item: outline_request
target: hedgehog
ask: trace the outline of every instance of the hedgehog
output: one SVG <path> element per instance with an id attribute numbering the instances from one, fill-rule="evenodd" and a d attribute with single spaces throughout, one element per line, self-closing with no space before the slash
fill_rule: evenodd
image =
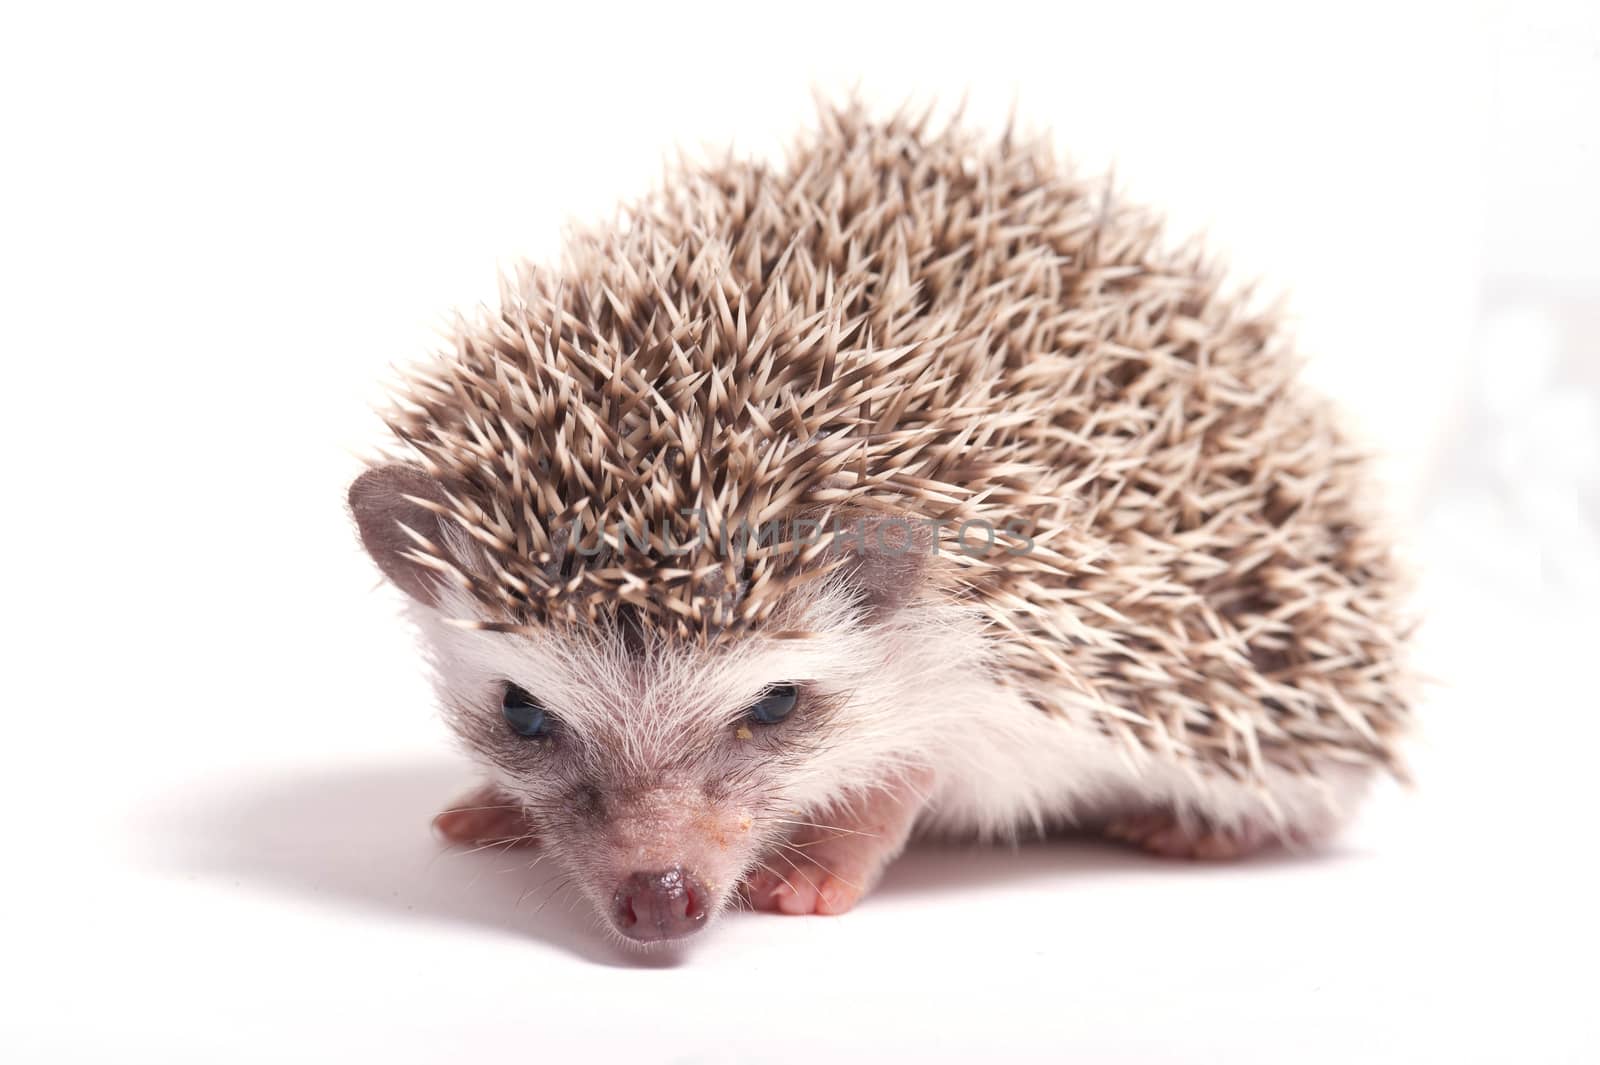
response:
<path id="1" fill-rule="evenodd" d="M 349 506 L 367 554 L 405 596 L 447 717 L 484 779 L 434 821 L 450 842 L 535 847 L 565 867 L 611 933 L 634 945 L 679 941 L 737 906 L 789 914 L 840 914 L 859 902 L 916 833 L 1004 841 L 1060 831 L 1090 832 L 1176 858 L 1220 859 L 1326 839 L 1378 776 L 1404 774 L 1400 750 L 1411 716 L 1401 575 L 1372 506 L 1372 462 L 1298 380 L 1298 360 L 1278 311 L 1261 308 L 1197 242 L 1168 242 L 1160 217 L 1061 161 L 1048 138 L 905 112 L 880 119 L 856 101 L 828 106 L 778 163 L 727 153 L 677 164 L 662 184 L 601 224 L 569 231 L 557 265 L 523 264 L 501 279 L 498 306 L 457 318 L 446 349 L 406 375 L 383 414 L 392 438 L 349 488 Z"/>

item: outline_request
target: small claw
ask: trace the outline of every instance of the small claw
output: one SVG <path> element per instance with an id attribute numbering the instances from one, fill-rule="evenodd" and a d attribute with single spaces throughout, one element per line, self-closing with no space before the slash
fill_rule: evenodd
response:
<path id="1" fill-rule="evenodd" d="M 856 889 L 834 877 L 827 877 L 821 885 L 815 910 L 816 913 L 827 915 L 840 915 L 852 909 L 861 896 Z"/>

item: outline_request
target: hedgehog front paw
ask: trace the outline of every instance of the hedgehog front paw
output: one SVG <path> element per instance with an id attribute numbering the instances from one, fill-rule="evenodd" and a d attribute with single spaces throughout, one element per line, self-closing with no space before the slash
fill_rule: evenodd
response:
<path id="1" fill-rule="evenodd" d="M 830 847 L 823 841 L 803 834 L 767 856 L 760 867 L 745 880 L 744 894 L 755 910 L 796 915 L 838 915 L 851 909 L 877 881 L 889 859 L 866 847 L 842 848 Z M 789 848 L 803 848 L 807 852 L 793 853 Z"/>
<path id="2" fill-rule="evenodd" d="M 510 796 L 492 785 L 485 785 L 462 797 L 433 819 L 433 828 L 446 842 L 457 845 L 484 846 L 499 844 L 510 846 L 533 845 L 536 841 L 526 820 L 524 808 Z"/>
<path id="3" fill-rule="evenodd" d="M 920 771 L 872 793 L 836 816 L 814 821 L 794 822 L 798 827 L 786 842 L 778 844 L 746 879 L 743 886 L 744 895 L 756 910 L 796 915 L 836 915 L 848 911 L 873 888 L 890 862 L 903 850 L 932 781 L 932 774 Z"/>
<path id="4" fill-rule="evenodd" d="M 1240 858 L 1277 845 L 1285 840 L 1265 823 L 1249 821 L 1223 829 L 1196 823 L 1186 823 L 1170 811 L 1153 811 L 1114 818 L 1105 825 L 1104 834 L 1111 839 L 1132 844 L 1150 853 L 1170 858 L 1209 861 L 1222 861 Z"/>

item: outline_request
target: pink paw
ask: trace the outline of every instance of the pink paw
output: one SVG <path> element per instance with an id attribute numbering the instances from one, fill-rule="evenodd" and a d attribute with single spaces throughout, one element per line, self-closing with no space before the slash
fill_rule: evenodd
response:
<path id="1" fill-rule="evenodd" d="M 433 827 L 446 842 L 461 845 L 487 845 L 499 843 L 510 845 L 529 845 L 535 843 L 521 806 L 493 787 L 485 786 L 463 797 L 432 820 Z"/>
<path id="2" fill-rule="evenodd" d="M 858 903 L 876 883 L 888 864 L 904 847 L 933 777 L 927 770 L 918 770 L 887 783 L 848 809 L 832 812 L 827 823 L 804 820 L 788 820 L 796 829 L 787 841 L 777 843 L 741 886 L 743 894 L 755 910 L 795 915 L 835 915 L 845 913 Z"/>
<path id="3" fill-rule="evenodd" d="M 760 869 L 747 878 L 744 884 L 744 894 L 755 910 L 793 915 L 835 915 L 844 913 L 853 907 L 864 894 L 862 890 L 834 874 L 824 871 L 812 862 L 785 862 L 782 870 Z"/>

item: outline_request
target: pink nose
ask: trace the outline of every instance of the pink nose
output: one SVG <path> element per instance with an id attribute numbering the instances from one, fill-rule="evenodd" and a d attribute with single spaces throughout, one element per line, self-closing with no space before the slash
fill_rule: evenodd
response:
<path id="1" fill-rule="evenodd" d="M 707 915 L 708 894 L 699 880 L 680 866 L 673 866 L 665 870 L 651 873 L 637 872 L 624 879 L 614 895 L 612 917 L 617 929 L 630 938 L 642 942 L 651 942 L 685 937 L 704 926 Z"/>

